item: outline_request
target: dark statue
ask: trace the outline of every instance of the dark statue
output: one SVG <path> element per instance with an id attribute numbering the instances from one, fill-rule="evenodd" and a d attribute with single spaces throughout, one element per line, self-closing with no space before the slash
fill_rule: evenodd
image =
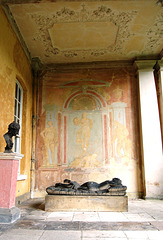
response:
<path id="1" fill-rule="evenodd" d="M 13 122 L 9 124 L 8 128 L 8 132 L 4 134 L 4 138 L 6 142 L 6 145 L 4 153 L 12 153 L 13 142 L 12 141 L 12 137 L 17 135 L 18 134 L 20 129 L 20 125 L 14 121 Z"/>
<path id="2" fill-rule="evenodd" d="M 126 195 L 126 191 L 127 187 L 122 185 L 122 183 L 120 179 L 118 178 L 113 178 L 111 181 L 107 180 L 103 182 L 99 183 L 93 182 L 94 181 L 85 182 L 85 183 L 81 185 L 74 181 L 67 179 L 64 180 L 64 183 L 57 183 L 53 186 L 46 188 L 46 192 L 50 195 L 103 195 L 118 196 L 122 196 Z"/>

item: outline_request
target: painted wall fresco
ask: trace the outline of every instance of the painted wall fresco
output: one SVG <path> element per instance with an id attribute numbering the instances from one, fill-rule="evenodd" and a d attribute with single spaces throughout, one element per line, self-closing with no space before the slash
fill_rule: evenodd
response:
<path id="1" fill-rule="evenodd" d="M 37 133 L 37 161 L 36 187 L 42 192 L 46 187 L 67 178 L 77 181 L 81 183 L 88 180 L 100 182 L 113 177 L 118 177 L 122 179 L 124 184 L 128 185 L 128 192 L 135 195 L 142 191 L 141 180 L 141 169 L 139 159 L 139 140 L 137 125 L 137 107 L 136 86 L 133 80 L 134 77 L 132 68 L 126 68 L 122 69 L 117 67 L 116 69 L 91 69 L 73 70 L 60 73 L 47 73 L 40 82 L 39 117 Z"/>

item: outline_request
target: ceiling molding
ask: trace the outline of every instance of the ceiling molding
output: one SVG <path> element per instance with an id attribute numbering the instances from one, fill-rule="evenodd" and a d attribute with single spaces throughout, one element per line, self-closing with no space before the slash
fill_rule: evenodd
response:
<path id="1" fill-rule="evenodd" d="M 156 4 L 161 6 L 162 8 L 163 6 L 163 0 L 158 0 L 156 3 Z"/>
<path id="2" fill-rule="evenodd" d="M 148 0 L 149 4 L 144 0 L 127 0 L 123 2 L 123 0 L 91 0 L 87 1 L 77 0 L 0 0 L 4 11 L 25 53 L 31 64 L 33 70 L 38 71 L 44 69 L 52 70 L 78 68 L 92 67 L 101 68 L 117 67 L 117 63 L 121 64 L 123 61 L 125 66 L 131 64 L 136 60 L 159 60 L 162 56 L 161 52 L 162 46 L 162 9 L 160 9 L 160 1 L 154 0 Z M 36 58 L 38 61 L 36 65 Z"/>
<path id="3" fill-rule="evenodd" d="M 132 67 L 133 65 L 133 61 L 103 61 L 105 62 L 99 61 L 101 62 L 93 62 L 85 63 L 87 62 L 75 63 L 71 63 L 55 64 L 51 64 L 43 65 L 43 69 L 45 69 L 49 71 L 64 71 L 71 70 L 69 71 L 76 69 L 74 70 L 87 69 L 95 69 L 93 68 L 100 69 L 118 68 L 125 67 Z"/>
<path id="4" fill-rule="evenodd" d="M 83 2 L 83 0 L 0 0 L 0 3 L 3 4 L 19 4 L 34 3 L 48 3 L 52 2 L 50 3 L 61 2 Z M 105 2 L 114 1 L 112 0 L 89 0 L 89 2 L 97 2 L 95 1 Z M 129 1 L 130 3 L 130 1 L 134 2 L 132 1 L 137 1 L 141 2 L 143 0 L 125 0 L 126 2 Z M 156 1 L 156 4 L 162 3 L 162 0 L 158 0 L 160 1 Z M 118 2 L 120 0 L 113 0 Z M 152 2 L 154 0 L 147 0 Z"/>

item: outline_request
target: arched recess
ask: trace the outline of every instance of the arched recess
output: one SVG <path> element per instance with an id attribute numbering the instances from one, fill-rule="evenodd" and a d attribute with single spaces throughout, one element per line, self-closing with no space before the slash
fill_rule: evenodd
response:
<path id="1" fill-rule="evenodd" d="M 68 98 L 65 102 L 64 105 L 64 109 L 67 109 L 68 108 L 70 103 L 72 100 L 73 99 L 77 96 L 80 95 L 85 95 L 83 94 L 87 95 L 91 95 L 94 96 L 99 103 L 100 103 L 101 107 L 102 108 L 106 108 L 107 105 L 105 101 L 102 96 L 95 92 L 96 91 L 89 90 L 84 91 L 86 92 L 80 91 L 78 91 L 74 93 L 70 96 Z"/>
<path id="2" fill-rule="evenodd" d="M 92 90 L 87 90 L 83 91 L 78 91 L 69 96 L 66 100 L 63 106 L 63 110 L 58 116 L 58 129 L 60 132 L 60 140 L 58 146 L 58 164 L 72 167 L 76 160 L 76 163 L 84 157 L 87 158 L 96 156 L 99 163 L 103 165 L 107 164 L 109 155 L 108 150 L 108 136 L 109 134 L 108 130 L 109 120 L 109 115 L 107 109 L 107 105 L 103 97 L 96 92 Z"/>

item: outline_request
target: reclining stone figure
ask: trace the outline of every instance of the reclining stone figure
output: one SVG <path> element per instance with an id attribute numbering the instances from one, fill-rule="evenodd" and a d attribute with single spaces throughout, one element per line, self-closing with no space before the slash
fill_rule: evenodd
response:
<path id="1" fill-rule="evenodd" d="M 59 188 L 63 189 L 67 188 L 65 189 L 78 189 L 80 186 L 77 182 L 69 180 L 70 179 L 66 179 L 65 178 L 64 183 L 57 183 L 55 184 L 55 188 Z"/>
<path id="2" fill-rule="evenodd" d="M 127 193 L 126 192 L 127 187 L 122 185 L 122 183 L 120 179 L 118 178 L 113 178 L 111 181 L 107 180 L 103 182 L 99 183 L 98 183 L 91 181 L 85 182 L 85 183 L 81 185 L 74 181 L 67 179 L 64 180 L 64 183 L 57 183 L 53 186 L 46 188 L 46 192 L 50 195 L 109 195 L 116 196 L 118 195 L 123 196 Z"/>

